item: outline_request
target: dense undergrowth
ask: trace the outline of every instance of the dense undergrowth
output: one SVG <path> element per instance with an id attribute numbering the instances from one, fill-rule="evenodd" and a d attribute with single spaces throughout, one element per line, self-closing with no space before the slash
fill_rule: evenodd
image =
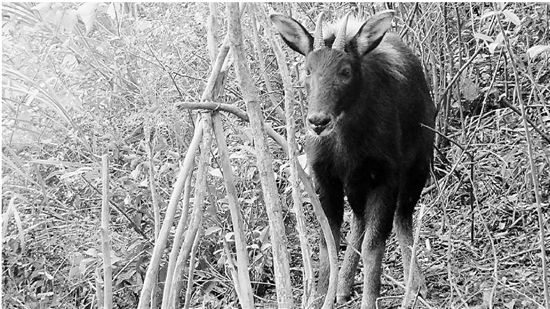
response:
<path id="1" fill-rule="evenodd" d="M 206 21 L 212 6 L 203 3 L 155 4 L 52 4 L 4 3 L 2 33 L 2 294 L 3 308 L 96 308 L 102 283 L 102 255 L 99 232 L 101 201 L 100 154 L 110 153 L 111 226 L 114 308 L 136 308 L 154 240 L 154 217 L 148 170 L 152 161 L 162 217 L 182 159 L 191 140 L 196 112 L 175 108 L 176 102 L 198 102 L 211 68 L 205 36 Z M 397 12 L 396 29 L 421 58 L 438 108 L 437 137 L 433 174 L 420 202 L 424 215 L 416 220 L 421 232 L 418 253 L 431 295 L 425 302 L 432 308 L 541 308 L 544 304 L 540 240 L 542 227 L 548 258 L 550 242 L 549 209 L 550 187 L 550 33 L 548 4 L 404 3 L 391 5 Z M 233 115 L 225 114 L 224 123 L 245 229 L 255 303 L 269 305 L 275 299 L 268 227 L 249 126 Z M 233 242 L 226 195 L 216 155 L 210 162 L 203 232 L 196 254 L 191 306 L 208 308 L 239 307 L 222 245 Z M 283 93 L 275 59 L 261 26 L 260 30 L 268 80 L 266 85 L 253 44 L 249 12 L 245 11 L 242 20 L 250 68 L 260 91 L 265 120 L 284 135 L 283 120 L 270 102 L 282 104 Z M 293 288 L 297 301 L 302 293 L 301 253 L 291 203 L 286 154 L 270 139 L 276 181 L 284 203 Z M 324 10 L 333 20 L 349 11 L 366 15 L 384 8 L 381 4 L 289 3 L 258 6 L 261 12 L 276 11 L 289 13 L 311 27 L 316 14 Z M 384 307 L 398 307 L 403 289 L 400 253 L 392 237 L 386 250 L 381 303 Z M 233 72 L 228 72 L 220 100 L 245 108 Z M 310 244 L 318 244 L 318 225 L 304 192 Z M 301 89 L 299 56 L 286 49 L 296 89 Z M 303 141 L 303 95 L 296 98 L 297 139 Z M 219 44 L 226 32 L 225 5 L 218 5 L 216 16 Z M 159 291 L 166 274 L 166 263 L 161 264 Z M 538 226 L 537 207 L 541 208 L 544 227 Z M 352 304 L 361 299 L 358 285 Z M 522 114 L 530 121 L 525 131 Z M 539 178 L 536 187 L 532 180 L 533 173 Z"/>

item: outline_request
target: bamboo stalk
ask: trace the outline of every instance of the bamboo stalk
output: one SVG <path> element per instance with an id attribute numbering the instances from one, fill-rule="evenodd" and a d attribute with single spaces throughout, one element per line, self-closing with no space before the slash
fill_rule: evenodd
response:
<path id="1" fill-rule="evenodd" d="M 214 89 L 216 85 L 216 81 L 221 71 L 226 57 L 229 52 L 229 41 L 228 36 L 226 36 L 220 48 L 217 56 L 216 61 L 213 65 L 212 71 L 210 75 L 205 88 L 201 97 L 201 101 L 211 100 L 213 95 Z"/>
<path id="2" fill-rule="evenodd" d="M 246 112 L 233 105 L 224 103 L 208 102 L 180 102 L 175 105 L 180 108 L 196 109 L 219 110 L 231 113 L 243 120 L 243 121 L 250 122 L 250 120 Z M 288 149 L 287 143 L 284 137 L 279 134 L 268 124 L 264 122 L 264 127 L 267 134 L 270 137 L 278 144 L 282 147 L 284 152 L 288 153 Z"/>
<path id="3" fill-rule="evenodd" d="M 305 189 L 309 196 L 313 207 L 314 212 L 318 220 L 326 242 L 327 246 L 329 261 L 330 265 L 333 265 L 337 267 L 330 267 L 329 280 L 329 285 L 322 308 L 327 309 L 332 308 L 336 294 L 338 271 L 338 259 L 335 242 L 328 220 L 322 207 L 318 196 L 315 191 L 311 178 L 306 174 L 302 167 L 298 164 L 297 167 L 299 177 L 303 184 Z"/>
<path id="4" fill-rule="evenodd" d="M 203 230 L 204 229 L 200 228 L 195 237 L 192 247 L 190 255 L 189 264 L 188 279 L 185 296 L 185 300 L 183 308 L 185 309 L 189 308 L 192 295 L 193 280 L 193 276 L 195 268 L 195 261 L 196 253 L 200 240 Z"/>
<path id="5" fill-rule="evenodd" d="M 407 299 L 407 297 L 412 297 L 411 290 L 412 285 L 413 281 L 413 271 L 417 258 L 416 259 L 417 254 L 418 244 L 420 237 L 420 232 L 422 224 L 423 217 L 425 213 L 425 208 L 426 208 L 425 204 L 421 204 L 419 214 L 417 218 L 417 226 L 414 235 L 413 244 L 411 248 L 411 257 L 409 265 L 403 265 L 404 269 L 406 266 L 408 269 L 408 277 L 405 283 L 405 297 L 402 303 L 405 308 L 409 303 L 410 299 Z"/>
<path id="6" fill-rule="evenodd" d="M 261 74 L 265 84 L 269 100 L 275 111 L 278 116 L 285 121 L 285 113 L 278 104 L 274 94 L 276 94 L 274 90 L 271 86 L 267 69 L 265 65 L 265 59 L 264 54 L 262 50 L 262 45 L 260 41 L 260 37 L 258 32 L 256 18 L 256 14 L 259 11 L 254 8 L 254 12 L 251 15 L 252 20 L 253 40 L 254 48 L 258 57 L 258 61 Z M 268 34 L 269 39 L 274 37 Z M 263 27 L 267 30 L 267 28 Z"/>
<path id="7" fill-rule="evenodd" d="M 289 71 L 287 65 L 287 60 L 283 53 L 278 40 L 272 39 L 270 42 L 278 63 L 279 71 L 283 82 L 286 126 L 288 150 L 287 153 L 290 165 L 290 183 L 292 191 L 293 209 L 296 217 L 297 229 L 300 241 L 300 245 L 304 270 L 303 281 L 304 293 L 302 299 L 302 308 L 308 307 L 313 301 L 315 293 L 315 288 L 314 273 L 312 265 L 312 256 L 306 229 L 306 219 L 302 207 L 302 202 L 297 166 L 298 164 L 296 155 L 297 149 L 295 138 L 295 130 L 294 108 L 293 99 L 295 94 L 293 90 Z M 261 20 L 268 38 L 275 38 L 266 22 L 263 12 L 256 11 L 262 18 Z M 256 29 L 256 14 L 252 14 L 253 26 Z M 336 282 L 336 278 L 331 278 Z"/>
<path id="8" fill-rule="evenodd" d="M 149 186 L 151 194 L 152 203 L 154 218 L 154 231 L 155 239 L 157 238 L 160 230 L 160 210 L 157 191 L 156 187 L 154 171 L 154 161 L 153 159 L 154 155 L 153 151 L 154 147 L 150 138 L 151 132 L 151 128 L 150 130 L 152 124 L 149 121 L 145 126 L 145 134 L 146 148 L 148 160 L 148 168 Z"/>
<path id="9" fill-rule="evenodd" d="M 172 284 L 176 286 L 171 291 L 167 302 L 163 302 L 163 308 L 175 308 L 176 297 L 181 287 L 181 278 L 185 264 L 190 254 L 194 241 L 196 235 L 202 223 L 204 201 L 206 194 L 207 169 L 211 148 L 211 135 L 210 128 L 211 124 L 207 122 L 208 118 L 204 117 L 201 117 L 203 125 L 203 137 L 198 164 L 195 186 L 194 201 L 193 211 L 190 224 L 185 235 L 185 239 L 179 253 L 175 266 Z"/>
<path id="10" fill-rule="evenodd" d="M 235 238 L 235 243 L 237 258 L 237 277 L 234 281 L 240 304 L 242 308 L 254 308 L 253 294 L 248 269 L 249 266 L 243 220 L 239 207 L 237 192 L 229 159 L 229 154 L 222 125 L 221 118 L 215 111 L 211 117 L 214 135 L 218 146 L 218 151 L 224 176 L 224 181 L 226 188 Z M 207 36 L 210 43 L 208 48 L 210 52 L 212 62 L 216 62 L 217 58 L 217 47 L 215 43 L 215 33 L 216 29 L 214 21 L 214 15 L 216 11 L 216 6 L 211 4 L 209 22 L 207 26 Z M 219 79 L 223 78 L 225 70 L 227 70 L 230 62 L 220 58 L 219 62 L 224 62 L 212 92 L 203 94 L 203 99 L 213 98 L 213 93 L 220 93 L 223 85 Z M 205 115 L 205 117 L 210 117 L 210 115 Z"/>
<path id="11" fill-rule="evenodd" d="M 326 241 L 329 254 L 329 260 L 332 265 L 337 265 L 337 258 L 335 242 L 326 216 L 320 204 L 320 201 L 316 193 L 310 177 L 305 172 L 299 164 L 297 167 L 299 176 L 311 200 L 316 217 L 322 230 Z M 207 102 L 185 102 L 183 103 L 178 103 L 177 105 L 184 108 L 205 109 L 213 110 L 218 109 L 233 113 L 244 121 L 249 121 L 249 117 L 241 110 L 234 106 L 228 104 Z M 276 143 L 280 145 L 284 152 L 288 154 L 288 146 L 285 138 L 280 135 L 271 128 L 268 124 L 264 124 L 267 133 Z M 329 278 L 337 277 L 338 270 L 335 268 L 330 271 Z M 330 284 L 331 280 L 335 281 L 338 279 L 329 279 L 329 291 L 334 291 Z"/>
<path id="12" fill-rule="evenodd" d="M 104 297 L 104 292 L 102 287 L 102 283 L 103 281 L 101 277 L 101 272 L 99 268 L 96 268 L 94 272 L 96 281 L 95 283 L 96 293 L 95 293 L 97 300 L 97 308 L 99 309 L 103 309 L 104 307 L 104 301 L 103 303 Z"/>
<path id="13" fill-rule="evenodd" d="M 157 191 L 156 187 L 154 171 L 154 159 L 153 161 L 154 153 L 153 154 L 154 146 L 151 140 L 151 121 L 147 120 L 144 126 L 145 144 L 146 151 L 148 159 L 148 171 L 149 187 L 151 195 L 152 205 L 154 220 L 154 239 L 156 240 L 158 237 L 160 229 L 160 210 Z M 156 290 L 157 290 L 158 282 L 155 282 L 152 288 L 151 299 L 151 306 L 156 307 L 158 302 Z"/>
<path id="14" fill-rule="evenodd" d="M 240 303 L 243 308 L 254 308 L 254 303 L 252 289 L 248 271 L 249 266 L 243 220 L 239 207 L 238 196 L 229 157 L 229 152 L 224 134 L 220 114 L 215 111 L 212 116 L 214 132 L 216 138 L 220 160 L 220 164 L 223 172 L 224 183 L 226 188 L 228 200 L 235 238 L 235 243 L 237 258 L 238 286 L 240 289 Z"/>
<path id="15" fill-rule="evenodd" d="M 241 299 L 243 298 L 241 294 L 241 288 L 239 282 L 237 271 L 235 268 L 235 263 L 231 254 L 231 252 L 227 243 L 226 239 L 222 236 L 223 247 L 226 258 L 226 259 L 225 263 L 228 270 L 235 285 L 235 288 L 237 295 L 238 298 Z"/>
<path id="16" fill-rule="evenodd" d="M 191 186 L 192 173 L 190 173 L 187 178 L 185 182 L 183 197 L 182 202 L 182 208 L 180 218 L 176 230 L 171 251 L 169 256 L 164 290 L 163 293 L 163 302 L 162 308 L 167 308 L 170 294 L 174 288 L 173 280 L 174 272 L 179 252 L 184 240 L 184 235 L 185 229 L 187 225 L 189 215 L 188 215 Z M 193 168 L 191 166 L 191 171 Z"/>
<path id="17" fill-rule="evenodd" d="M 110 309 L 113 307 L 112 300 L 112 277 L 111 254 L 109 231 L 110 214 L 109 203 L 109 159 L 107 153 L 102 156 L 102 202 L 101 225 L 101 229 L 103 261 L 103 273 L 104 291 L 103 295 L 104 301 L 104 309 Z"/>
<path id="18" fill-rule="evenodd" d="M 324 235 L 329 253 L 329 260 L 332 265 L 337 265 L 337 258 L 335 242 L 326 216 L 320 204 L 320 201 L 316 193 L 311 179 L 299 164 L 297 165 L 298 175 L 304 186 L 310 198 L 316 216 Z M 207 109 L 215 110 L 218 106 L 220 108 L 218 109 L 233 113 L 244 121 L 249 121 L 248 115 L 243 115 L 244 112 L 237 108 L 228 104 L 218 104 L 209 102 L 191 103 L 186 102 L 184 103 L 179 103 L 178 106 L 186 108 Z M 264 124 L 267 134 L 283 149 L 284 153 L 288 153 L 288 145 L 284 137 L 283 137 L 273 130 L 268 124 Z M 331 270 L 329 278 L 337 277 L 338 270 L 335 268 Z M 329 279 L 329 291 L 332 291 L 330 283 L 333 279 Z"/>
<path id="19" fill-rule="evenodd" d="M 216 60 L 218 53 L 218 49 L 216 37 L 217 23 L 216 21 L 217 5 L 215 2 L 210 2 L 209 5 L 210 14 L 208 15 L 207 24 L 207 48 L 209 52 L 209 55 L 211 63 L 214 64 Z"/>
<path id="20" fill-rule="evenodd" d="M 250 75 L 246 62 L 245 52 L 242 45 L 242 35 L 238 3 L 227 3 L 227 9 L 229 20 L 229 35 L 235 61 L 235 69 L 238 81 L 246 104 L 252 130 L 257 159 L 257 166 L 259 171 L 269 223 L 273 255 L 274 270 L 278 304 L 279 308 L 289 308 L 293 307 L 292 291 L 290 278 L 289 257 L 283 220 L 281 203 L 273 174 L 272 161 L 265 138 L 265 130 L 262 121 L 262 113 L 259 105 L 258 94 Z"/>
<path id="21" fill-rule="evenodd" d="M 147 270 L 140 296 L 138 307 L 140 309 L 148 309 L 149 305 L 151 292 L 156 279 L 161 258 L 166 245 L 169 234 L 185 182 L 192 168 L 195 154 L 203 134 L 203 122 L 199 121 L 195 127 L 194 135 L 190 144 L 179 173 L 168 205 L 163 223 L 158 238 L 155 242 L 151 258 L 151 261 Z"/>

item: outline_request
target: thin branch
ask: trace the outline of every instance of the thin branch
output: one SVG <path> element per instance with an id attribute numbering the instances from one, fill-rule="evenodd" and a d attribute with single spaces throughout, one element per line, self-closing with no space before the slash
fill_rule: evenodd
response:
<path id="1" fill-rule="evenodd" d="M 166 72 L 170 78 L 174 86 L 182 99 L 185 97 L 177 84 L 173 76 L 171 71 L 167 69 L 160 59 L 159 60 L 149 43 L 147 45 L 152 55 L 158 63 L 162 70 Z"/>
<path id="2" fill-rule="evenodd" d="M 189 214 L 189 202 L 191 194 L 191 183 L 192 175 L 189 173 L 185 182 L 180 218 L 178 222 L 171 250 L 169 256 L 165 282 L 165 287 L 163 293 L 163 308 L 168 307 L 170 293 L 175 289 L 173 282 L 176 264 L 179 252 L 184 240 L 185 228 L 187 227 Z"/>
<path id="3" fill-rule="evenodd" d="M 154 153 L 153 154 L 154 146 L 151 140 L 151 123 L 148 118 L 146 121 L 147 122 L 144 126 L 144 133 L 146 146 L 145 147 L 147 153 L 148 161 L 148 169 L 149 187 L 151 195 L 153 212 L 154 218 L 154 234 L 156 240 L 160 230 L 160 210 L 158 197 L 158 193 L 156 187 L 154 169 L 154 159 L 153 161 Z"/>
<path id="4" fill-rule="evenodd" d="M 175 214 L 183 189 L 186 180 L 191 170 L 196 151 L 202 138 L 204 125 L 202 121 L 199 121 L 199 123 L 195 128 L 194 136 L 190 144 L 179 173 L 168 205 L 163 223 L 158 238 L 155 242 L 149 266 L 147 270 L 140 296 L 138 307 L 140 309 L 148 309 L 153 285 L 156 281 L 160 260 L 163 254 L 173 222 Z"/>
<path id="5" fill-rule="evenodd" d="M 182 284 L 181 278 L 184 272 L 183 269 L 192 249 L 195 238 L 198 232 L 201 227 L 204 209 L 207 184 L 207 170 L 210 157 L 211 143 L 212 139 L 209 120 L 205 117 L 201 117 L 203 125 L 203 138 L 201 146 L 199 159 L 198 159 L 195 185 L 193 212 L 191 216 L 191 221 L 185 235 L 185 239 L 180 249 L 174 270 L 173 281 L 173 287 L 170 292 L 167 303 L 163 302 L 163 308 L 174 309 L 178 293 Z"/>
<path id="6" fill-rule="evenodd" d="M 176 107 L 181 108 L 197 109 L 216 110 L 220 110 L 231 113 L 238 117 L 242 120 L 248 122 L 250 121 L 248 116 L 246 112 L 231 104 L 211 102 L 181 102 L 176 104 Z M 279 144 L 283 149 L 286 154 L 288 151 L 287 144 L 285 138 L 279 134 L 268 124 L 264 122 L 264 127 L 268 136 L 269 136 Z"/>
<path id="7" fill-rule="evenodd" d="M 196 253 L 203 231 L 202 227 L 197 233 L 195 237 L 190 255 L 189 262 L 188 280 L 186 289 L 184 306 L 182 307 L 185 309 L 189 308 L 192 296 L 193 278 L 193 276 L 195 268 L 195 261 Z"/>
<path id="8" fill-rule="evenodd" d="M 521 84 L 519 80 L 519 73 L 515 60 L 517 58 L 511 49 L 509 40 L 502 24 L 500 14 L 497 14 L 496 17 L 504 38 L 504 42 L 511 59 L 512 68 L 514 72 L 515 86 L 515 90 L 517 94 L 517 98 L 520 104 L 522 119 L 527 143 L 528 157 L 531 172 L 530 173 L 532 181 L 535 200 L 537 207 L 537 213 L 540 237 L 540 252 L 542 267 L 542 281 L 545 303 L 547 309 L 550 309 L 550 295 L 548 277 L 548 271 L 546 263 L 545 232 L 545 224 L 543 219 L 543 215 L 541 201 L 540 185 L 538 177 L 538 169 L 535 165 L 533 147 L 533 142 L 529 131 L 525 108 L 525 102 L 523 101 Z"/>
<path id="9" fill-rule="evenodd" d="M 276 113 L 280 118 L 284 120 L 285 116 L 284 112 L 278 104 L 276 99 L 274 95 L 275 92 L 271 86 L 267 69 L 265 65 L 265 59 L 264 54 L 262 50 L 262 45 L 260 41 L 260 37 L 258 32 L 256 18 L 256 11 L 255 13 L 250 14 L 252 19 L 253 40 L 254 48 L 256 49 L 256 53 L 258 57 L 258 61 L 260 68 L 260 72 L 262 75 L 270 102 L 274 109 Z M 273 36 L 269 33 L 269 29 L 264 26 L 268 38 L 273 38 Z M 274 39 L 269 41 L 274 42 Z"/>
<path id="10" fill-rule="evenodd" d="M 271 39 L 271 45 L 277 60 L 280 74 L 283 82 L 286 125 L 287 140 L 288 148 L 287 155 L 289 159 L 290 167 L 290 176 L 289 180 L 292 191 L 293 208 L 295 215 L 297 224 L 296 228 L 299 236 L 304 270 L 303 280 L 304 292 L 302 299 L 302 308 L 307 308 L 313 301 L 315 293 L 315 286 L 314 273 L 312 265 L 311 250 L 307 235 L 306 222 L 299 184 L 299 179 L 297 167 L 298 163 L 297 156 L 297 149 L 295 137 L 294 100 L 294 92 L 292 86 L 290 74 L 287 64 L 287 60 L 284 55 L 278 40 Z M 328 250 L 332 255 L 334 264 L 330 263 L 331 269 L 331 275 L 329 279 L 329 292 L 326 299 L 332 305 L 334 299 L 336 295 L 337 281 L 338 272 L 337 269 L 337 257 L 336 248 L 333 247 L 334 250 Z M 275 38 L 268 25 L 264 13 L 255 6 L 257 14 L 252 14 L 254 27 L 256 27 L 255 16 L 259 15 L 268 37 Z M 333 233 L 328 233 L 331 237 Z"/>
<path id="11" fill-rule="evenodd" d="M 215 111 L 220 110 L 231 113 L 235 115 L 245 121 L 249 123 L 249 118 L 245 111 L 244 111 L 233 104 L 221 103 L 214 102 L 210 101 L 203 101 L 201 102 L 180 102 L 175 104 L 176 108 L 193 109 L 203 109 Z"/>
<path id="12" fill-rule="evenodd" d="M 109 202 L 119 213 L 125 217 L 130 225 L 137 233 L 141 235 L 143 239 L 151 243 L 148 236 L 145 233 L 130 217 L 120 206 L 113 202 L 113 201 L 109 200 Z M 81 179 L 83 179 L 96 193 L 101 194 L 102 194 L 100 190 L 96 187 L 85 177 L 81 174 Z"/>
<path id="13" fill-rule="evenodd" d="M 539 128 L 536 125 L 532 120 L 526 117 L 525 116 L 525 121 L 544 139 L 548 142 L 550 143 L 550 135 L 549 135 L 545 133 Z M 502 102 L 509 108 L 513 111 L 518 115 L 523 117 L 524 116 L 521 111 L 514 106 L 504 98 L 500 101 Z"/>
<path id="14" fill-rule="evenodd" d="M 104 286 L 103 292 L 104 302 L 104 308 L 109 309 L 113 308 L 112 297 L 113 299 L 112 286 L 112 277 L 111 254 L 110 238 L 109 233 L 110 211 L 108 200 L 109 198 L 109 162 L 108 155 L 104 154 L 102 157 L 102 202 L 101 225 L 102 251 L 103 255 L 103 272 L 104 276 L 103 280 Z"/>
<path id="15" fill-rule="evenodd" d="M 219 113 L 214 112 L 212 116 L 214 133 L 217 142 L 221 168 L 222 168 L 229 206 L 235 239 L 235 248 L 237 256 L 237 276 L 238 282 L 235 282 L 237 290 L 239 290 L 239 300 L 243 308 L 254 308 L 253 294 L 248 270 L 249 264 L 246 246 L 246 240 L 244 232 L 244 225 L 242 215 L 240 210 L 237 191 L 229 158 L 229 153 Z"/>
<path id="16" fill-rule="evenodd" d="M 235 70 L 238 82 L 246 104 L 253 136 L 260 179 L 264 195 L 264 200 L 268 217 L 272 247 L 275 280 L 278 306 L 285 308 L 293 308 L 292 283 L 290 279 L 289 254 L 287 246 L 287 241 L 282 214 L 283 214 L 281 202 L 273 174 L 272 160 L 264 134 L 265 130 L 258 98 L 258 92 L 251 77 L 244 52 L 238 3 L 227 3 L 227 12 L 229 17 L 228 30 L 235 61 Z"/>
<path id="17" fill-rule="evenodd" d="M 445 89 L 442 94 L 441 94 L 436 106 L 437 108 L 437 112 L 439 112 L 442 102 L 446 96 L 447 92 L 451 89 L 455 82 L 460 78 L 461 74 L 477 56 L 481 51 L 483 49 L 479 48 L 474 52 L 474 53 L 468 60 L 457 72 L 449 83 Z"/>

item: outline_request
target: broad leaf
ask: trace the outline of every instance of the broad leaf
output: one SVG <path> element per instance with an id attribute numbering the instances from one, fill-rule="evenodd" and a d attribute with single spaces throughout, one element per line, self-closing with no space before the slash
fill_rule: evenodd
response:
<path id="1" fill-rule="evenodd" d="M 546 52 L 550 51 L 550 45 L 537 45 L 530 47 L 527 51 L 527 55 L 528 55 L 530 59 L 534 59 L 539 55 L 544 52 Z"/>
<path id="2" fill-rule="evenodd" d="M 474 33 L 474 38 L 482 40 L 488 42 L 494 42 L 494 39 L 487 35 L 480 33 Z"/>
<path id="3" fill-rule="evenodd" d="M 515 13 L 510 10 L 505 10 L 501 12 L 505 15 L 506 19 L 513 23 L 517 26 L 520 26 L 521 24 L 521 22 L 519 18 Z"/>
<path id="4" fill-rule="evenodd" d="M 73 32 L 78 20 L 77 15 L 77 11 L 72 9 L 70 9 L 64 11 L 61 19 L 60 24 L 61 31 L 72 33 Z"/>
<path id="5" fill-rule="evenodd" d="M 77 13 L 80 17 L 84 24 L 86 29 L 86 34 L 88 34 L 91 30 L 96 19 L 96 15 L 98 4 L 99 3 L 91 2 L 87 2 L 82 5 L 78 8 Z"/>
<path id="6" fill-rule="evenodd" d="M 489 17 L 493 16 L 500 13 L 499 11 L 491 11 L 484 13 L 480 18 L 480 20 L 482 20 Z"/>
<path id="7" fill-rule="evenodd" d="M 467 77 L 463 77 L 461 85 L 463 95 L 465 99 L 471 101 L 477 98 L 479 91 L 478 87 L 475 83 L 474 81 Z"/>

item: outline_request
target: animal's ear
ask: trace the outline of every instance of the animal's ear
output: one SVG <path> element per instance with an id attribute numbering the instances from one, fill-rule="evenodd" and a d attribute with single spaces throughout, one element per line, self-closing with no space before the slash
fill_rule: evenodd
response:
<path id="1" fill-rule="evenodd" d="M 387 10 L 374 15 L 367 20 L 362 26 L 358 32 L 351 41 L 351 45 L 355 48 L 357 53 L 361 56 L 376 48 L 382 40 L 386 32 L 390 29 L 393 18 L 396 12 L 392 10 Z"/>
<path id="2" fill-rule="evenodd" d="M 273 14 L 269 16 L 274 25 L 275 25 L 284 41 L 289 47 L 303 55 L 306 55 L 313 50 L 313 38 L 309 32 L 298 22 L 292 18 L 284 15 L 278 14 Z"/>

